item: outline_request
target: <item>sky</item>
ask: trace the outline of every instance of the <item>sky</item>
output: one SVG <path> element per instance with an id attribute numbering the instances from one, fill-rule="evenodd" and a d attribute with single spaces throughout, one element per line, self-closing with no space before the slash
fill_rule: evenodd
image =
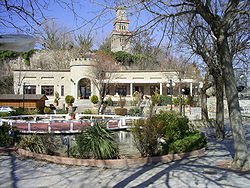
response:
<path id="1" fill-rule="evenodd" d="M 53 20 L 60 25 L 67 26 L 68 30 L 75 34 L 87 32 L 91 31 L 96 43 L 99 44 L 112 32 L 113 26 L 113 22 L 115 18 L 115 10 L 106 10 L 104 14 L 102 11 L 104 9 L 103 5 L 105 0 L 97 0 L 99 1 L 89 0 L 73 0 L 74 4 L 73 5 L 74 12 L 70 10 L 72 5 L 67 5 L 63 3 L 65 2 L 70 4 L 71 0 L 56 0 L 52 1 L 48 0 L 37 0 L 41 3 L 40 7 L 44 6 L 45 7 L 42 11 L 46 19 Z M 4 12 L 0 11 L 0 17 L 5 17 L 10 20 L 26 32 L 33 35 L 34 31 L 31 27 L 24 27 L 28 25 L 19 18 L 15 16 L 4 15 Z M 142 20 L 146 21 L 145 16 L 141 15 L 140 14 L 140 18 L 133 16 L 128 16 L 129 19 L 131 19 L 130 30 L 134 30 L 138 24 Z M 0 23 L 0 34 L 8 34 L 25 33 L 15 28 L 1 27 Z M 41 23 L 44 19 L 40 18 L 39 12 L 35 12 L 37 16 L 37 18 Z M 39 29 L 39 25 L 34 25 L 34 29 Z M 49 4 L 44 4 L 44 2 L 49 2 Z M 30 9 L 30 5 L 25 8 Z M 39 9 L 35 7 L 35 11 Z M 10 1 L 16 2 L 13 0 L 9 0 Z M 75 12 L 78 15 L 74 15 Z M 76 3 L 78 1 L 81 3 Z M 89 24 L 88 22 L 92 20 Z M 19 0 L 15 0 L 18 2 Z M 2 8 L 0 5 L 0 9 Z"/>

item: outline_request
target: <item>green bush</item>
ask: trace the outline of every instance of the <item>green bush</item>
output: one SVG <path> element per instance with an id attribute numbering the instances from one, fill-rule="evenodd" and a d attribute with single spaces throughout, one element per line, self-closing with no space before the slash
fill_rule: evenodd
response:
<path id="1" fill-rule="evenodd" d="M 57 106 L 59 102 L 59 101 L 56 97 L 54 100 L 54 102 Z"/>
<path id="2" fill-rule="evenodd" d="M 163 128 L 163 123 L 155 118 L 156 117 L 152 117 L 145 120 L 139 120 L 135 123 L 133 128 L 131 130 L 134 137 L 135 144 L 140 153 L 142 157 L 154 156 L 158 154 L 159 153 L 158 148 L 159 148 L 159 144 L 158 140 L 164 135 Z"/>
<path id="3" fill-rule="evenodd" d="M 15 112 L 13 112 L 9 113 L 9 116 L 13 116 L 24 115 L 34 115 L 39 114 L 39 110 L 37 109 L 34 110 L 30 109 L 24 109 L 20 107 L 21 108 L 17 108 Z M 41 113 L 43 113 L 43 108 L 42 111 Z"/>
<path id="4" fill-rule="evenodd" d="M 84 110 L 82 114 L 95 114 L 95 112 L 90 109 L 85 109 L 87 110 Z M 90 117 L 88 116 L 84 116 L 81 118 L 86 119 L 90 119 Z"/>
<path id="5" fill-rule="evenodd" d="M 18 146 L 23 149 L 27 150 L 31 152 L 45 154 L 53 154 L 56 149 L 58 148 L 58 144 L 60 144 L 55 140 L 55 136 L 53 135 L 39 135 L 33 134 L 35 135 L 27 135 L 22 137 L 20 142 Z"/>
<path id="6" fill-rule="evenodd" d="M 44 112 L 45 114 L 49 114 L 51 111 L 52 110 L 48 107 L 44 107 Z"/>
<path id="7" fill-rule="evenodd" d="M 93 104 L 97 104 L 99 101 L 98 96 L 94 95 L 92 95 L 90 100 Z"/>
<path id="8" fill-rule="evenodd" d="M 103 129 L 101 124 L 97 124 L 95 125 L 84 132 L 81 133 L 75 137 L 76 139 L 77 149 L 79 153 L 81 158 L 85 158 L 104 159 L 111 159 L 118 158 L 119 156 L 119 151 L 117 142 L 115 141 L 113 133 L 109 132 L 110 131 Z"/>
<path id="9" fill-rule="evenodd" d="M 202 136 L 198 133 L 194 134 L 192 134 L 188 136 L 183 138 L 184 139 L 177 140 L 169 145 L 169 149 L 168 153 L 172 154 L 177 153 L 189 152 L 195 150 L 200 149 L 206 146 L 207 142 L 207 141 L 206 137 Z"/>
<path id="10" fill-rule="evenodd" d="M 159 104 L 161 101 L 161 96 L 158 92 L 158 90 L 157 90 L 153 93 L 155 94 L 151 96 L 152 105 L 154 106 Z"/>
<path id="11" fill-rule="evenodd" d="M 120 115 L 124 116 L 127 115 L 127 108 L 115 108 L 114 110 L 116 115 Z"/>
<path id="12" fill-rule="evenodd" d="M 171 98 L 172 100 L 171 96 L 165 96 L 161 95 L 160 98 L 160 104 L 163 106 L 165 106 L 172 103 L 172 102 Z"/>
<path id="13" fill-rule="evenodd" d="M 173 98 L 173 104 L 175 105 L 179 105 L 180 103 L 180 98 L 179 97 L 177 98 Z"/>
<path id="14" fill-rule="evenodd" d="M 41 153 L 41 154 L 45 153 L 45 148 L 42 143 L 41 138 L 36 135 L 30 135 L 26 137 L 24 137 L 22 138 L 19 144 L 19 147 L 23 149 L 27 150 L 31 152 L 37 153 Z"/>
<path id="15" fill-rule="evenodd" d="M 189 129 L 188 120 L 186 117 L 183 117 L 174 112 L 160 112 L 160 113 L 155 115 L 156 119 L 161 121 L 164 125 L 164 130 L 163 128 L 164 133 L 164 137 L 168 140 L 173 141 L 184 138 L 188 133 Z"/>
<path id="16" fill-rule="evenodd" d="M 132 59 L 133 55 L 129 53 L 121 51 L 117 51 L 119 52 L 113 52 L 111 53 L 112 55 L 116 60 L 117 61 L 125 65 L 128 65 L 132 63 L 133 61 Z"/>
<path id="17" fill-rule="evenodd" d="M 68 94 L 65 98 L 65 102 L 68 104 L 73 104 L 75 100 L 75 98 L 73 96 L 69 95 Z"/>
<path id="18" fill-rule="evenodd" d="M 82 114 L 95 114 L 95 112 L 90 109 L 87 109 L 83 111 Z"/>
<path id="19" fill-rule="evenodd" d="M 0 146 L 3 147 L 8 147 L 13 146 L 14 143 L 19 141 L 19 135 L 18 137 L 19 131 L 13 130 L 12 130 L 10 126 L 3 125 L 1 126 L 0 127 Z M 11 132 L 11 136 L 10 134 Z"/>
<path id="20" fill-rule="evenodd" d="M 113 106 L 113 102 L 110 96 L 109 98 L 104 101 L 105 102 L 110 106 Z"/>
<path id="21" fill-rule="evenodd" d="M 140 108 L 136 106 L 137 107 L 131 107 L 133 108 L 129 109 L 129 113 L 128 111 L 129 115 L 134 116 L 139 116 L 140 114 Z"/>
<path id="22" fill-rule="evenodd" d="M 14 113 L 10 113 L 4 112 L 5 113 L 0 113 L 0 117 L 6 117 L 11 116 L 13 115 L 10 115 Z"/>

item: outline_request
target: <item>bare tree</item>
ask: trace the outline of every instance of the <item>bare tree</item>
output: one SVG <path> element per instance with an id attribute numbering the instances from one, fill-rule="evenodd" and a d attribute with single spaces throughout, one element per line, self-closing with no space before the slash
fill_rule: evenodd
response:
<path id="1" fill-rule="evenodd" d="M 219 1 L 214 0 L 210 1 L 196 0 L 181 0 L 177 1 L 159 0 L 138 1 L 134 0 L 135 1 L 123 1 L 119 6 L 126 5 L 129 7 L 136 6 L 138 11 L 146 11 L 151 15 L 150 20 L 140 27 L 152 28 L 161 27 L 163 32 L 162 36 L 168 35 L 169 40 L 175 32 L 175 28 L 179 27 L 178 22 L 186 16 L 190 15 L 194 18 L 198 17 L 206 23 L 205 27 L 209 29 L 214 39 L 213 44 L 216 48 L 216 58 L 222 71 L 223 81 L 225 87 L 225 91 L 228 103 L 229 115 L 231 127 L 233 132 L 235 156 L 234 157 L 234 162 L 232 165 L 239 168 L 250 169 L 250 158 L 245 135 L 242 124 L 242 119 L 240 111 L 236 81 L 235 79 L 233 65 L 233 59 L 238 51 L 234 51 L 230 46 L 229 40 L 241 33 L 246 37 L 241 42 L 249 43 L 249 8 L 247 0 L 239 1 L 241 0 L 228 0 L 222 3 Z M 190 23 L 188 22 L 181 26 L 184 27 L 189 27 Z"/>
<path id="2" fill-rule="evenodd" d="M 222 71 L 220 66 L 218 60 L 216 52 L 216 46 L 214 46 L 214 39 L 211 34 L 210 30 L 203 26 L 207 23 L 205 23 L 199 18 L 187 17 L 183 22 L 189 22 L 189 28 L 182 28 L 179 33 L 180 38 L 180 44 L 188 45 L 194 53 L 201 57 L 204 62 L 206 63 L 209 74 L 213 76 L 213 81 L 215 86 L 216 94 L 216 137 L 224 139 L 224 87 L 222 77 Z M 202 100 L 205 104 L 205 94 L 207 89 L 212 86 L 208 79 L 208 75 L 205 76 L 204 83 L 204 87 L 202 90 Z M 205 121 L 209 124 L 208 118 L 205 112 L 207 109 L 203 108 L 202 116 Z"/>
<path id="3" fill-rule="evenodd" d="M 77 46 L 80 48 L 83 53 L 89 52 L 93 46 L 93 38 L 90 33 L 90 32 L 85 33 L 87 34 L 83 34 L 81 33 L 76 35 L 75 37 L 76 43 L 77 41 Z"/>
<path id="4" fill-rule="evenodd" d="M 160 63 L 161 70 L 173 71 L 177 75 L 178 83 L 177 85 L 178 89 L 179 100 L 180 110 L 180 114 L 182 114 L 184 113 L 183 108 L 182 93 L 182 89 L 186 88 L 186 87 L 183 82 L 184 79 L 187 78 L 192 78 L 196 80 L 201 80 L 201 76 L 199 71 L 195 64 L 189 62 L 189 59 L 182 57 L 175 57 L 171 55 L 167 55 L 164 60 Z M 165 75 L 171 79 L 173 78 L 168 76 L 170 75 Z"/>
<path id="5" fill-rule="evenodd" d="M 110 53 L 111 51 L 111 41 L 110 37 L 109 37 L 105 38 L 105 39 L 100 46 L 99 49 L 100 50 L 104 51 L 106 53 Z"/>
<path id="6" fill-rule="evenodd" d="M 93 69 L 90 74 L 91 77 L 92 75 L 92 80 L 98 91 L 100 99 L 99 107 L 98 108 L 98 113 L 100 109 L 100 108 L 104 101 L 104 97 L 106 96 L 108 89 L 109 91 L 111 81 L 114 79 L 115 75 L 115 71 L 118 70 L 118 66 L 117 66 L 115 61 L 111 55 L 108 55 L 102 52 L 97 52 L 94 56 L 95 63 Z"/>
<path id="7" fill-rule="evenodd" d="M 55 21 L 51 20 L 52 21 L 47 21 L 42 25 L 42 29 L 38 36 L 38 37 L 42 39 L 40 41 L 45 49 L 54 50 L 65 49 L 72 48 L 73 46 L 73 38 L 67 27 L 57 23 Z"/>
<path id="8" fill-rule="evenodd" d="M 144 54 L 152 56 L 157 56 L 157 55 L 160 50 L 160 48 L 155 44 L 156 40 L 155 39 L 151 34 L 149 31 L 142 31 L 132 37 L 131 46 L 132 44 L 132 52 L 135 54 Z"/>
<path id="9" fill-rule="evenodd" d="M 2 29 L 7 27 L 8 28 L 14 28 L 20 30 L 24 32 L 31 28 L 35 29 L 35 26 L 40 25 L 44 19 L 43 11 L 44 10 L 42 9 L 47 7 L 49 2 L 47 1 L 43 1 L 35 0 L 31 1 L 15 0 L 16 1 L 8 0 L 2 0 L 0 3 L 1 14 L 0 21 L 0 28 Z"/>

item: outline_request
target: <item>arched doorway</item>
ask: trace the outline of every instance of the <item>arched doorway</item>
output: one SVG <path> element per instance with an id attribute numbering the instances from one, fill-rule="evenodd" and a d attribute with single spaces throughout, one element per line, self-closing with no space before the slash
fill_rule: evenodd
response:
<path id="1" fill-rule="evenodd" d="M 83 79 L 79 80 L 78 85 L 79 90 L 78 91 L 78 97 L 81 99 L 89 99 L 89 96 L 91 96 L 91 83 L 90 79 L 86 78 L 81 78 Z"/>

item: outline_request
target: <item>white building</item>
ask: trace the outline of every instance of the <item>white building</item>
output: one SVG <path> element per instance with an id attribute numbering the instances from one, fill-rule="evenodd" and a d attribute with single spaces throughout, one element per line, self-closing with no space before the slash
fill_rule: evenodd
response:
<path id="1" fill-rule="evenodd" d="M 94 77 L 91 73 L 94 68 L 95 62 L 93 58 L 79 58 L 71 60 L 69 69 L 63 70 L 14 70 L 14 88 L 16 94 L 20 93 L 31 94 L 45 94 L 51 100 L 55 98 L 54 96 L 57 91 L 61 99 L 67 95 L 71 95 L 78 99 L 89 99 L 90 96 L 94 95 L 98 95 L 97 87 L 95 86 L 93 81 Z M 137 91 L 141 92 L 145 95 L 152 95 L 157 88 L 160 94 L 165 95 L 169 94 L 169 87 L 166 86 L 170 81 L 177 84 L 180 82 L 177 71 L 156 71 L 134 70 L 120 70 L 111 73 L 114 75 L 112 80 L 110 80 L 111 86 L 108 94 L 112 96 L 117 94 L 128 97 L 131 97 L 134 92 Z M 125 8 L 118 8 L 116 12 L 116 17 L 114 24 L 114 29 L 111 35 L 111 47 L 112 51 L 123 51 L 130 52 L 130 40 L 131 32 L 128 31 L 129 20 L 127 20 Z M 190 78 L 183 78 L 181 81 L 183 86 L 190 88 L 190 94 L 192 95 L 197 88 L 198 82 Z"/>

